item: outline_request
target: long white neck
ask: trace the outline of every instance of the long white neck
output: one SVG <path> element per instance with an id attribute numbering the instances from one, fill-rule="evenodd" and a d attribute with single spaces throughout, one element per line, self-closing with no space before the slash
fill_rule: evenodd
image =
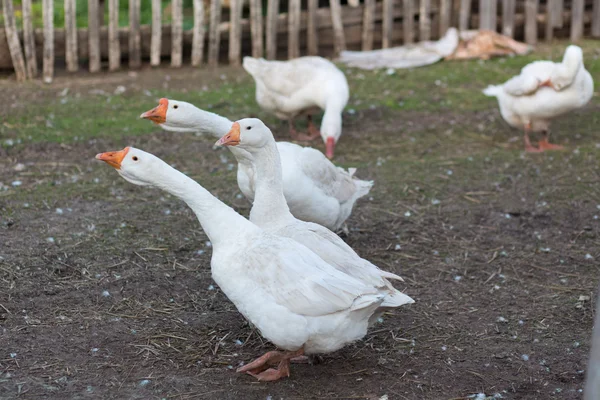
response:
<path id="1" fill-rule="evenodd" d="M 254 160 L 253 165 L 256 174 L 255 185 L 255 193 L 253 205 L 250 214 L 250 221 L 261 227 L 265 227 L 277 225 L 284 223 L 293 222 L 295 219 L 290 212 L 283 191 L 282 168 L 279 154 L 275 140 L 270 140 L 266 145 L 252 152 Z"/>
<path id="2" fill-rule="evenodd" d="M 334 96 L 332 96 L 327 101 L 321 124 L 321 134 L 325 142 L 327 137 L 333 137 L 337 143 L 342 131 L 342 113 L 346 104 L 347 98 Z"/>
<path id="3" fill-rule="evenodd" d="M 201 133 L 210 135 L 216 138 L 220 138 L 229 132 L 232 126 L 233 122 L 223 116 L 194 107 L 192 112 L 188 113 L 189 122 L 195 131 Z M 228 147 L 238 162 L 247 165 L 251 164 L 252 156 L 245 150 L 234 147 Z"/>
<path id="4" fill-rule="evenodd" d="M 153 178 L 154 185 L 183 200 L 195 213 L 203 229 L 215 247 L 228 241 L 230 242 L 233 235 L 258 229 L 255 226 L 228 206 L 216 198 L 208 191 L 195 181 L 184 174 L 165 163 L 164 166 L 157 170 Z"/>

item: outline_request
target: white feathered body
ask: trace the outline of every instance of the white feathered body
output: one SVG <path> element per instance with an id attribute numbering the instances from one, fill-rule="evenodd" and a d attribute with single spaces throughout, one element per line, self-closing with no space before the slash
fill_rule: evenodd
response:
<path id="1" fill-rule="evenodd" d="M 278 142 L 277 146 L 281 159 L 285 198 L 292 214 L 299 219 L 316 223 L 335 231 L 339 229 L 350 215 L 354 205 L 357 200 L 369 193 L 374 182 L 361 180 L 353 178 L 354 169 L 347 171 L 334 165 L 319 151 L 308 147 L 304 147 L 288 142 Z M 238 184 L 242 192 L 250 201 L 254 201 L 255 185 L 255 176 L 251 163 L 239 163 L 237 176 Z"/>
<path id="2" fill-rule="evenodd" d="M 249 232 L 242 235 L 231 236 L 237 250 L 233 251 L 230 246 L 222 248 L 214 246 L 211 264 L 212 276 L 215 281 L 242 314 L 260 330 L 261 334 L 279 348 L 292 351 L 303 347 L 306 354 L 325 353 L 337 350 L 349 343 L 360 339 L 366 334 L 370 318 L 386 300 L 386 295 L 375 288 L 334 269 L 304 246 L 290 239 L 279 237 L 263 232 Z"/>
<path id="3" fill-rule="evenodd" d="M 512 126 L 521 129 L 530 124 L 533 131 L 546 131 L 551 120 L 583 106 L 588 103 L 592 96 L 594 87 L 592 77 L 581 62 L 571 75 L 567 77 L 568 85 L 561 90 L 539 85 L 548 80 L 562 64 L 549 61 L 536 61 L 525 66 L 519 75 L 512 78 L 502 85 L 490 86 L 483 91 L 485 95 L 497 97 L 502 117 Z"/>
<path id="4" fill-rule="evenodd" d="M 244 57 L 244 67 L 253 77 L 256 83 L 256 100 L 260 107 L 282 119 L 290 119 L 305 113 L 311 113 L 317 108 L 325 110 L 330 102 L 334 101 L 336 106 L 340 106 L 340 112 L 345 106 L 349 97 L 349 88 L 345 75 L 331 62 L 321 57 L 309 56 L 297 58 L 289 61 L 270 61 L 249 57 Z"/>

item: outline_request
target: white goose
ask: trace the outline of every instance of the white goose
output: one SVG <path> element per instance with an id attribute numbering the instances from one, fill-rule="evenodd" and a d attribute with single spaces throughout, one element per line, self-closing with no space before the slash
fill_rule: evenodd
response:
<path id="1" fill-rule="evenodd" d="M 293 240 L 265 232 L 213 196 L 196 182 L 151 154 L 131 147 L 118 151 L 98 154 L 96 158 L 113 166 L 124 179 L 136 185 L 158 187 L 185 201 L 194 212 L 213 245 L 211 264 L 212 277 L 241 313 L 258 328 L 263 336 L 285 352 L 271 351 L 237 371 L 251 373 L 260 380 L 275 380 L 289 375 L 289 360 L 298 355 L 332 352 L 353 341 L 360 339 L 366 334 L 369 320 L 381 307 L 397 307 L 405 303 L 368 283 L 354 278 L 332 267 L 307 248 Z M 277 370 L 268 367 L 278 363 Z"/>
<path id="2" fill-rule="evenodd" d="M 230 132 L 223 136 L 216 144 L 244 150 L 251 154 L 255 173 L 255 197 L 249 220 L 268 232 L 293 239 L 309 248 L 325 261 L 339 270 L 351 276 L 376 287 L 390 296 L 398 298 L 398 302 L 413 303 L 412 299 L 395 289 L 386 278 L 402 280 L 398 275 L 383 271 L 368 261 L 362 258 L 337 235 L 321 225 L 296 219 L 289 211 L 283 192 L 281 164 L 276 143 L 271 132 L 260 119 L 248 118 L 234 123 Z"/>
<path id="3" fill-rule="evenodd" d="M 548 134 L 549 124 L 552 119 L 581 107 L 588 103 L 593 94 L 594 83 L 591 76 L 584 66 L 582 49 L 578 46 L 570 45 L 566 50 L 561 64 L 548 61 L 537 61 L 529 64 L 522 69 L 520 75 L 514 77 L 501 85 L 489 86 L 482 92 L 488 96 L 497 97 L 502 117 L 513 127 L 524 129 L 525 150 L 529 152 L 541 152 L 545 150 L 558 149 L 563 147 L 548 143 Z M 531 145 L 529 135 L 531 131 L 543 133 L 537 148 Z"/>
<path id="4" fill-rule="evenodd" d="M 309 56 L 286 61 L 268 61 L 262 58 L 243 57 L 243 67 L 254 79 L 256 83 L 256 100 L 260 107 L 289 122 L 291 137 L 295 139 L 314 139 L 320 135 L 326 146 L 326 156 L 333 159 L 335 146 L 342 132 L 342 112 L 348 101 L 349 95 L 349 87 L 344 73 L 331 62 L 321 57 Z M 294 128 L 293 119 L 303 114 L 307 114 L 309 135 L 299 135 Z M 312 113 L 319 109 L 324 110 L 320 131 L 312 124 Z"/>
<path id="5" fill-rule="evenodd" d="M 351 168 L 347 171 L 334 165 L 318 150 L 286 142 L 277 142 L 277 147 L 280 154 L 283 173 L 284 194 L 291 212 L 296 218 L 320 224 L 334 231 L 339 230 L 349 216 L 356 201 L 367 194 L 374 182 L 352 178 L 356 169 Z M 199 109 L 190 103 L 162 98 L 157 107 L 142 114 L 141 118 L 148 119 L 158 124 L 165 130 L 179 132 L 199 132 L 220 138 L 230 130 L 233 122 L 219 115 Z M 229 147 L 238 162 L 237 180 L 240 190 L 251 203 L 254 199 L 256 182 L 250 154 L 245 150 L 234 147 Z"/>

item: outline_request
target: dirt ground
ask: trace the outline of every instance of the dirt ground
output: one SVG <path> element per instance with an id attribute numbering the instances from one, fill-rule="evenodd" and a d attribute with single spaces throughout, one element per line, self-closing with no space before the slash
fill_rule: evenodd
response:
<path id="1" fill-rule="evenodd" d="M 344 115 L 344 131 L 335 161 L 344 166 L 358 166 L 357 176 L 376 181 L 372 192 L 358 203 L 348 223 L 350 234 L 344 239 L 364 257 L 385 269 L 402 275 L 407 281 L 399 287 L 417 302 L 386 314 L 364 339 L 326 356 L 316 365 L 293 365 L 291 377 L 274 383 L 257 383 L 252 377 L 234 373 L 237 366 L 273 349 L 242 317 L 210 278 L 210 244 L 186 204 L 164 193 L 131 185 L 93 157 L 97 152 L 120 149 L 127 143 L 158 155 L 188 174 L 246 216 L 250 208 L 235 184 L 233 157 L 225 150 L 212 150 L 213 139 L 164 132 L 147 124 L 146 135 L 107 135 L 60 143 L 41 141 L 0 147 L 0 285 L 0 399 L 468 399 L 581 399 L 599 274 L 600 198 L 599 141 L 596 135 L 600 105 L 596 98 L 591 105 L 556 123 L 554 141 L 568 146 L 566 151 L 534 155 L 522 154 L 519 133 L 509 129 L 501 120 L 493 102 L 484 110 L 407 111 L 379 106 Z M 160 88 L 164 71 L 142 71 L 133 87 L 127 73 L 109 75 L 111 80 L 60 77 L 49 90 L 6 82 L 1 87 L 13 96 L 0 110 L 0 117 L 26 112 L 24 107 L 54 101 L 65 86 L 85 94 L 90 88 L 111 90 L 120 83 L 132 91 L 132 103 L 145 88 Z M 198 73 L 185 70 L 173 75 L 169 90 L 182 90 Z M 130 110 L 133 119 L 156 102 L 152 96 Z M 279 139 L 288 139 L 284 123 L 272 125 Z M 4 128 L 5 139 L 14 133 L 12 125 Z"/>

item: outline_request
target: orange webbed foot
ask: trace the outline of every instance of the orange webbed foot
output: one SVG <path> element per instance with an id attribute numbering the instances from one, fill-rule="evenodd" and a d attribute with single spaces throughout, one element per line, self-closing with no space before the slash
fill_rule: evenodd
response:
<path id="1" fill-rule="evenodd" d="M 550 143 L 546 140 L 540 140 L 538 144 L 539 148 L 541 151 L 550 150 L 563 150 L 565 146 L 553 144 Z"/>

